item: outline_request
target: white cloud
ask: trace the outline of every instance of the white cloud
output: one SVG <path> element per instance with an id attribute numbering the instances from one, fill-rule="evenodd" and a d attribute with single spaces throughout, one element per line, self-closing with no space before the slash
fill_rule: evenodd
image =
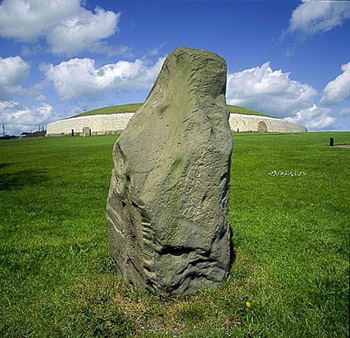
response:
<path id="1" fill-rule="evenodd" d="M 52 53 L 72 55 L 90 48 L 95 48 L 100 43 L 101 39 L 107 38 L 115 33 L 117 29 L 117 25 L 120 14 L 97 7 L 94 13 L 81 7 L 81 0 L 3 0 L 0 6 L 0 36 L 7 38 L 11 38 L 21 42 L 35 42 L 40 38 L 45 38 L 50 46 Z"/>
<path id="2" fill-rule="evenodd" d="M 161 68 L 164 58 L 159 58 L 156 64 L 149 66 L 147 62 L 138 59 L 133 62 L 124 61 L 120 61 L 114 64 L 108 64 L 99 68 L 95 68 L 95 61 L 89 58 L 80 59 L 76 58 L 55 66 L 51 64 L 42 66 L 42 69 L 45 73 L 48 80 L 52 82 L 54 87 L 61 99 L 78 100 L 84 97 L 98 96 L 107 91 L 112 90 L 120 90 L 122 91 L 150 89 Z"/>
<path id="3" fill-rule="evenodd" d="M 332 128 L 332 125 L 336 122 L 337 118 L 334 114 L 334 111 L 324 108 L 320 108 L 315 104 L 311 107 L 298 111 L 294 117 L 289 117 L 285 119 L 288 121 L 304 125 L 310 130 L 323 130 Z"/>
<path id="4" fill-rule="evenodd" d="M 342 102 L 346 100 L 350 100 L 350 62 L 341 66 L 343 73 L 341 74 L 332 81 L 328 83 L 323 91 L 322 96 L 320 103 L 326 105 L 335 105 Z"/>
<path id="5" fill-rule="evenodd" d="M 310 107 L 313 103 L 313 99 L 317 93 L 315 89 L 310 86 L 291 79 L 289 77 L 289 73 L 284 73 L 280 70 L 272 70 L 268 61 L 260 67 L 257 67 L 230 74 L 228 74 L 226 101 L 230 104 L 241 106 L 273 115 L 277 117 L 287 117 L 295 114 L 300 110 Z"/>
<path id="6" fill-rule="evenodd" d="M 310 130 L 323 130 L 333 128 L 339 116 L 348 114 L 349 110 L 346 108 L 340 111 L 320 107 L 315 104 L 315 99 L 317 94 L 316 90 L 307 84 L 303 84 L 297 81 L 290 79 L 290 74 L 282 72 L 282 70 L 272 70 L 268 62 L 259 67 L 256 67 L 231 74 L 228 74 L 227 97 L 227 103 L 240 106 L 258 111 L 296 123 L 306 126 Z M 343 67 L 343 72 L 347 71 L 347 67 Z"/>
<path id="7" fill-rule="evenodd" d="M 48 36 L 48 41 L 52 48 L 52 52 L 56 54 L 65 54 L 72 55 L 78 52 L 92 48 L 98 44 L 100 40 L 108 37 L 112 35 L 116 32 L 117 24 L 120 14 L 116 14 L 111 11 L 106 11 L 101 8 L 96 8 L 96 14 L 94 14 L 89 11 L 82 9 L 79 14 L 64 21 L 53 29 Z"/>
<path id="8" fill-rule="evenodd" d="M 339 113 L 340 116 L 347 116 L 349 115 L 350 117 L 350 107 L 346 107 L 346 108 L 341 109 Z"/>
<path id="9" fill-rule="evenodd" d="M 74 107 L 70 110 L 68 117 L 69 116 L 73 116 L 77 115 L 86 111 L 87 110 L 80 106 L 76 106 Z"/>
<path id="10" fill-rule="evenodd" d="M 5 100 L 10 98 L 14 95 L 19 94 L 23 91 L 21 84 L 28 75 L 30 70 L 30 66 L 28 62 L 24 61 L 20 56 L 14 56 L 16 57 L 0 58 L 0 99 Z"/>
<path id="11" fill-rule="evenodd" d="M 0 35 L 3 37 L 16 39 L 21 42 L 31 42 L 35 41 L 40 37 L 46 35 L 48 31 L 65 19 L 79 12 L 80 8 L 80 0 L 64 0 L 60 1 L 54 0 L 3 0 L 0 6 Z"/>
<path id="12" fill-rule="evenodd" d="M 34 107 L 30 107 L 26 106 L 14 101 L 0 101 L 0 122 L 5 125 L 6 134 L 13 135 L 13 134 L 18 135 L 24 131 L 34 131 L 38 129 L 39 125 L 45 125 L 49 122 L 57 119 L 58 117 L 52 106 L 42 102 L 39 106 Z"/>
<path id="13" fill-rule="evenodd" d="M 159 46 L 152 49 L 149 49 L 148 54 L 152 56 L 158 55 L 160 54 L 162 49 L 166 46 L 168 42 L 167 41 L 163 41 Z"/>
<path id="14" fill-rule="evenodd" d="M 290 21 L 289 31 L 293 33 L 296 32 L 300 32 L 305 34 L 312 35 L 318 32 L 326 32 L 337 26 L 342 25 L 344 21 L 350 18 L 350 3 L 345 1 L 327 1 L 307 0 L 303 0 L 301 4 L 293 11 Z"/>
<path id="15" fill-rule="evenodd" d="M 45 101 L 47 99 L 43 94 L 39 94 L 39 95 L 35 97 L 35 100 L 40 101 Z"/>

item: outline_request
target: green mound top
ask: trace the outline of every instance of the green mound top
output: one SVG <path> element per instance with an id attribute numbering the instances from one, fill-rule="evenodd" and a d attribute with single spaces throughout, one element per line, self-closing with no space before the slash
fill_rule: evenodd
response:
<path id="1" fill-rule="evenodd" d="M 252 115 L 268 117 L 273 117 L 273 116 L 261 113 L 256 111 L 241 107 L 232 105 L 227 105 L 231 114 L 235 114 Z"/>
<path id="2" fill-rule="evenodd" d="M 108 114 L 129 113 L 133 113 L 135 112 L 141 107 L 143 103 L 133 103 L 135 104 L 130 104 L 111 106 L 97 109 L 78 114 L 71 117 L 77 117 L 95 115 Z"/>
<path id="3" fill-rule="evenodd" d="M 137 112 L 136 111 L 141 107 L 143 103 L 135 103 L 131 104 L 119 105 L 114 106 L 106 107 L 93 110 L 78 114 L 79 115 L 72 116 L 72 118 L 75 117 L 106 114 L 131 113 Z M 227 105 L 231 114 L 257 115 L 258 116 L 273 117 L 268 115 L 248 109 L 242 107 L 230 105 Z"/>

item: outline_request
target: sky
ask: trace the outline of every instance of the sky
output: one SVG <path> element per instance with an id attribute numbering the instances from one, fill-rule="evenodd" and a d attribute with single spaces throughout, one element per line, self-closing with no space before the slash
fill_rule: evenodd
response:
<path id="1" fill-rule="evenodd" d="M 226 60 L 228 69 L 226 99 L 228 104 L 237 105 L 304 125 L 311 131 L 335 130 L 340 131 L 350 131 L 350 1 L 293 0 L 259 1 L 225 0 L 1 0 L 0 5 L 0 123 L 5 129 L 5 134 L 18 135 L 24 131 L 35 131 L 49 123 L 86 111 L 112 105 L 143 102 L 151 89 L 165 59 L 175 48 L 182 46 L 208 50 L 218 54 Z"/>

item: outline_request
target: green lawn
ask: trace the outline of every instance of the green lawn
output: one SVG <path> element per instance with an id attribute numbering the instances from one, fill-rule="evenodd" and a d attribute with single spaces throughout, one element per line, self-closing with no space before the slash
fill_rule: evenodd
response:
<path id="1" fill-rule="evenodd" d="M 77 117 L 93 115 L 106 114 L 130 113 L 133 113 L 137 111 L 142 105 L 142 103 L 136 103 L 132 104 L 129 104 L 113 106 L 101 108 L 82 113 L 79 114 L 72 117 Z M 237 106 L 229 105 L 227 105 L 231 114 L 235 114 L 256 115 L 261 116 L 272 117 L 271 116 L 258 112 L 248 109 Z"/>
<path id="2" fill-rule="evenodd" d="M 112 166 L 112 148 L 117 136 L 73 137 L 9 140 L 0 143 L 0 337 L 188 337 L 349 338 L 349 233 L 350 149 L 328 147 L 329 138 L 334 137 L 336 144 L 350 144 L 350 133 L 321 133 L 275 134 L 241 133 L 234 135 L 234 151 L 232 159 L 230 202 L 230 219 L 236 256 L 230 276 L 218 291 L 204 290 L 196 296 L 179 299 L 160 299 L 157 295 L 132 289 L 121 282 L 109 252 L 105 215 L 105 207 Z"/>

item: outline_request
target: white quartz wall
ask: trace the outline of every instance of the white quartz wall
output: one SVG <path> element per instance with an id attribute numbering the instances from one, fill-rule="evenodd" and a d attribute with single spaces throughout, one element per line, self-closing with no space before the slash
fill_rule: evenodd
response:
<path id="1" fill-rule="evenodd" d="M 84 127 L 90 127 L 92 135 L 108 134 L 112 134 L 118 131 L 124 130 L 130 119 L 134 114 L 132 113 L 122 113 L 118 114 L 113 114 L 95 115 L 85 116 L 61 120 L 47 124 L 47 136 L 56 136 L 71 135 L 72 130 L 74 130 L 74 134 L 78 134 L 82 133 Z"/>
<path id="2" fill-rule="evenodd" d="M 130 119 L 135 114 L 131 113 L 121 113 L 117 114 L 93 115 L 66 119 L 50 123 L 47 126 L 47 136 L 58 136 L 71 135 L 72 130 L 74 130 L 74 134 L 78 135 L 82 133 L 84 127 L 90 127 L 92 135 L 110 134 L 114 134 L 120 131 L 124 130 Z M 237 131 L 242 132 L 257 131 L 260 120 L 266 123 L 268 133 L 269 132 L 307 132 L 306 128 L 300 125 L 294 123 L 279 119 L 257 116 L 251 115 L 231 114 L 229 120 L 232 131 L 237 132 Z"/>
<path id="3" fill-rule="evenodd" d="M 237 131 L 241 132 L 258 131 L 258 126 L 261 121 L 265 123 L 267 128 L 267 132 L 305 132 L 308 130 L 304 126 L 284 120 L 273 118 L 251 115 L 231 114 L 229 120 L 230 126 L 232 131 Z"/>

